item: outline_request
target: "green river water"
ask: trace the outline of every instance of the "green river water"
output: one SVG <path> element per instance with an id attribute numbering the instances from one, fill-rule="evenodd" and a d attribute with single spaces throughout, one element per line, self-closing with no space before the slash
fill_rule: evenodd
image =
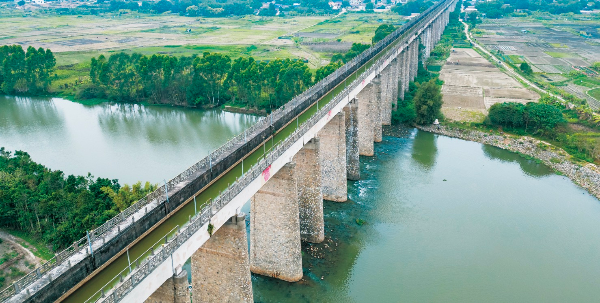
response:
<path id="1" fill-rule="evenodd" d="M 254 294 L 256 302 L 596 302 L 600 296 L 600 203 L 565 177 L 558 176 L 544 166 L 496 148 L 409 129 L 396 131 L 376 145 L 376 156 L 361 158 L 361 181 L 348 182 L 349 203 L 325 202 L 326 242 L 316 245 L 303 244 L 304 280 L 293 284 L 253 275 Z M 156 183 L 174 176 L 250 125 L 257 118 L 246 115 L 165 107 L 113 104 L 87 106 L 60 99 L 36 99 L 0 97 L 0 145 L 10 150 L 21 149 L 30 153 L 35 161 L 70 174 L 86 174 L 119 179 L 123 182 L 146 180 Z M 126 266 L 126 260 L 117 260 L 115 267 Z M 177 224 L 165 224 L 163 234 Z M 366 221 L 363 225 L 356 224 L 357 218 Z M 181 214 L 194 213 L 189 208 Z"/>

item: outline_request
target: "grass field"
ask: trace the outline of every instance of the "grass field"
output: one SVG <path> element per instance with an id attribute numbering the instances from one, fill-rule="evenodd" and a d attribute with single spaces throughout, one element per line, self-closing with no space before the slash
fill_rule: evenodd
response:
<path id="1" fill-rule="evenodd" d="M 587 92 L 589 95 L 597 100 L 600 100 L 600 88 L 596 88 L 591 90 L 590 90 Z"/>
<path id="2" fill-rule="evenodd" d="M 545 53 L 549 55 L 554 58 L 572 58 L 574 55 L 570 53 L 558 52 L 554 52 L 546 51 Z"/>

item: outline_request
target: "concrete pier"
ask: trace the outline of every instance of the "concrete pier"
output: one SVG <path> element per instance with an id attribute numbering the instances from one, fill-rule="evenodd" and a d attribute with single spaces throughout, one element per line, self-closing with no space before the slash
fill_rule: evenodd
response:
<path id="1" fill-rule="evenodd" d="M 233 217 L 212 235 L 210 239 L 191 256 L 192 280 L 192 294 L 194 303 L 201 302 L 254 302 L 253 297 L 248 252 L 245 215 L 241 214 Z"/>
<path id="2" fill-rule="evenodd" d="M 250 235 L 250 268 L 253 273 L 259 274 L 291 282 L 299 281 L 303 277 L 302 263 L 298 196 L 295 163 L 288 163 L 266 182 L 264 186 L 251 198 Z"/>
<path id="3" fill-rule="evenodd" d="M 382 142 L 382 124 L 381 109 L 383 101 L 382 94 L 381 75 L 377 75 L 372 81 L 373 86 L 372 97 L 372 106 L 373 106 L 371 114 L 372 115 L 373 137 L 374 142 Z"/>
<path id="4" fill-rule="evenodd" d="M 188 276 L 187 271 L 183 270 L 181 272 L 173 276 L 165 281 L 149 298 L 144 301 L 146 303 L 190 303 L 190 293 L 188 289 Z"/>
<path id="5" fill-rule="evenodd" d="M 374 148 L 373 139 L 374 135 L 371 114 L 372 116 L 372 104 L 371 106 L 373 85 L 369 84 L 360 92 L 359 92 L 356 99 L 358 104 L 358 132 L 359 154 L 365 156 L 374 156 Z"/>
<path id="6" fill-rule="evenodd" d="M 391 123 L 392 103 L 394 71 L 394 60 L 382 71 L 382 79 L 386 85 L 382 85 L 382 90 L 381 95 L 382 97 L 380 109 L 381 121 L 382 125 L 390 125 Z"/>
<path id="7" fill-rule="evenodd" d="M 356 99 L 352 99 L 348 105 L 344 107 L 346 134 L 346 161 L 347 179 L 356 181 L 360 179 L 359 155 L 358 124 L 358 103 Z"/>
<path id="8" fill-rule="evenodd" d="M 406 74 L 406 63 L 407 53 L 406 49 L 400 53 L 399 58 L 399 69 L 398 73 L 399 75 L 398 79 L 399 83 L 399 89 L 398 98 L 402 100 L 404 100 L 405 92 L 407 89 L 405 82 Z"/>
<path id="9" fill-rule="evenodd" d="M 321 175 L 322 179 L 322 188 L 323 198 L 330 201 L 341 202 L 347 201 L 347 195 L 346 151 L 345 116 L 343 110 L 328 122 L 318 134 L 320 141 Z"/>
<path id="10" fill-rule="evenodd" d="M 324 239 L 323 197 L 321 189 L 321 169 L 320 142 L 320 138 L 314 138 L 304 145 L 302 149 L 295 155 L 293 160 L 296 164 L 296 173 L 298 185 L 299 212 L 300 222 L 300 236 L 303 241 L 315 243 L 321 243 Z"/>
<path id="11" fill-rule="evenodd" d="M 392 97 L 392 102 L 389 113 L 390 117 L 389 120 L 391 125 L 391 119 L 392 111 L 397 109 L 397 103 L 399 95 L 399 61 L 400 61 L 398 57 L 396 57 L 392 62 L 392 78 L 391 82 L 392 88 L 392 94 L 391 99 Z"/>

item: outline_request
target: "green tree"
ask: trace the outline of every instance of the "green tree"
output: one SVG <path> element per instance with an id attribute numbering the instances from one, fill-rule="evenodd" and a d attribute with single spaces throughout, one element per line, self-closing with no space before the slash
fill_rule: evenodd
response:
<path id="1" fill-rule="evenodd" d="M 379 26 L 376 30 L 374 35 L 372 39 L 372 44 L 374 44 L 381 40 L 382 40 L 390 34 L 395 31 L 395 26 L 391 25 L 384 24 Z"/>
<path id="2" fill-rule="evenodd" d="M 524 126 L 524 115 L 525 107 L 523 104 L 514 102 L 507 102 L 503 103 L 497 103 L 491 106 L 489 110 L 488 116 L 492 124 L 510 127 L 520 127 Z"/>
<path id="3" fill-rule="evenodd" d="M 414 103 L 416 114 L 415 122 L 418 124 L 432 124 L 436 118 L 440 117 L 441 114 L 442 98 L 440 86 L 436 85 L 436 79 L 432 79 L 427 82 L 421 84 L 418 88 L 414 98 Z"/>
<path id="4" fill-rule="evenodd" d="M 531 75 L 533 72 L 533 71 L 529 64 L 525 62 L 524 62 L 520 64 L 520 69 L 523 73 L 527 75 Z"/>
<path id="5" fill-rule="evenodd" d="M 542 104 L 533 102 L 529 102 L 525 107 L 524 115 L 524 119 L 526 128 L 533 127 L 537 131 L 547 131 L 552 129 L 561 123 L 565 122 L 564 118 L 560 109 L 552 105 L 546 104 Z"/>
<path id="6" fill-rule="evenodd" d="M 374 8 L 374 4 L 372 2 L 368 2 L 365 7 L 366 10 L 373 10 Z"/>
<path id="7" fill-rule="evenodd" d="M 343 65 L 342 64 L 341 62 L 330 62 L 328 65 L 320 67 L 315 73 L 315 78 L 314 82 L 316 83 L 323 79 L 334 72 Z"/>

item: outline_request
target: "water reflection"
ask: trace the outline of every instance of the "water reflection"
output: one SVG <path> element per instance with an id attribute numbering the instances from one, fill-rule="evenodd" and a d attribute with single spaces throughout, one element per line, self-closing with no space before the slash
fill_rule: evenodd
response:
<path id="1" fill-rule="evenodd" d="M 87 106 L 62 99 L 0 97 L 0 145 L 10 150 L 20 149 L 29 152 L 34 160 L 51 168 L 63 170 L 67 174 L 85 175 L 89 172 L 98 177 L 116 178 L 125 183 L 133 183 L 141 180 L 157 183 L 175 176 L 254 123 L 259 117 L 213 110 L 207 111 L 159 106 L 147 106 L 135 104 L 105 103 L 99 105 Z"/>
<path id="2" fill-rule="evenodd" d="M 28 130 L 39 127 L 46 130 L 50 129 L 55 130 L 60 129 L 64 123 L 64 119 L 57 109 L 54 102 L 49 98 L 41 98 L 34 100 L 24 97 L 20 97 L 0 96 L 0 129 L 4 132 L 19 131 L 23 129 Z M 22 109 L 27 107 L 27 111 Z"/>
<path id="3" fill-rule="evenodd" d="M 424 168 L 429 169 L 435 164 L 436 160 L 437 151 L 436 140 L 436 136 L 432 133 L 420 131 L 417 131 L 414 140 L 412 147 L 412 158 L 423 166 Z"/>
<path id="4" fill-rule="evenodd" d="M 522 156 L 515 153 L 507 152 L 499 148 L 489 145 L 481 145 L 485 156 L 490 159 L 499 160 L 503 162 L 515 162 L 519 164 L 522 171 L 528 175 L 535 177 L 541 177 L 546 176 L 554 174 L 553 173 L 552 169 L 543 164 L 539 163 L 533 159 L 527 159 Z"/>

